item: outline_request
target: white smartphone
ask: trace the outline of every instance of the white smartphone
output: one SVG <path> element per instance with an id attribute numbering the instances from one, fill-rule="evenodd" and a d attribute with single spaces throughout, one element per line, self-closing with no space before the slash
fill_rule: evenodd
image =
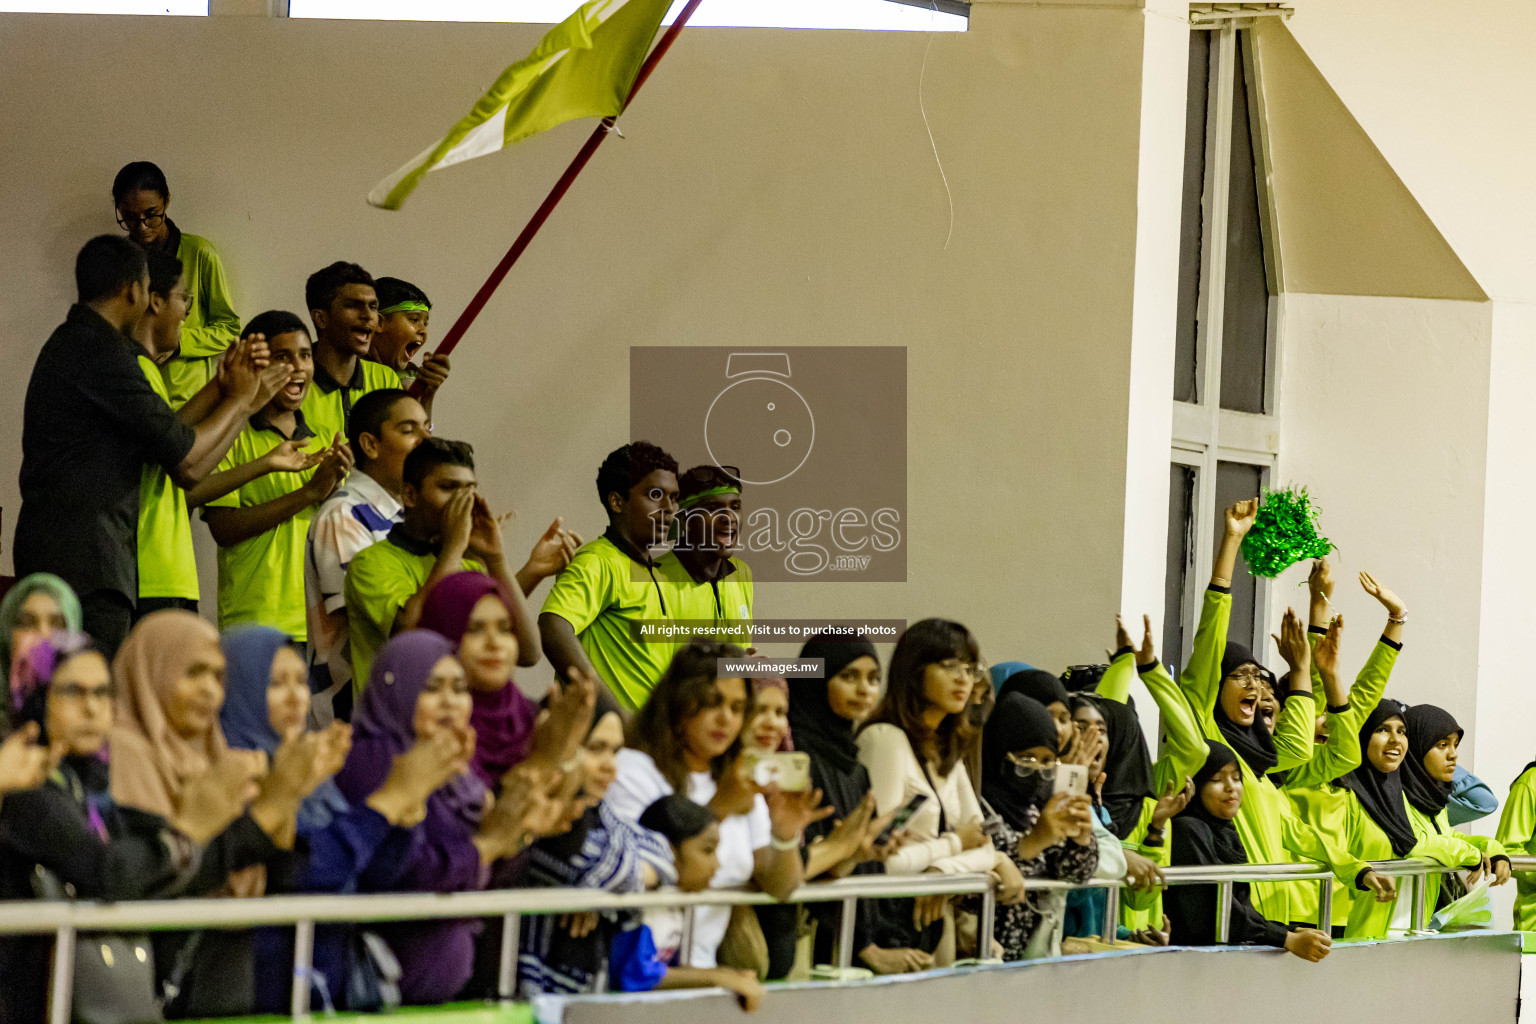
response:
<path id="1" fill-rule="evenodd" d="M 1053 793 L 1067 793 L 1073 796 L 1086 796 L 1088 791 L 1088 769 L 1082 765 L 1058 763 L 1055 776 Z"/>

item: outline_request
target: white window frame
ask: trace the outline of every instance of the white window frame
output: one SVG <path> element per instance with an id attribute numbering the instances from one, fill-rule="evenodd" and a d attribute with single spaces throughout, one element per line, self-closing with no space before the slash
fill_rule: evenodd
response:
<path id="1" fill-rule="evenodd" d="M 1219 462 L 1258 466 L 1262 487 L 1269 487 L 1279 456 L 1279 349 L 1284 313 L 1272 196 L 1266 186 L 1269 159 L 1261 77 L 1251 46 L 1244 46 L 1239 31 L 1254 24 L 1251 16 L 1192 23 L 1192 31 L 1210 31 L 1211 37 L 1202 228 L 1201 276 L 1197 309 L 1196 365 L 1200 371 L 1195 402 L 1172 401 L 1172 462 L 1195 469 L 1191 540 L 1187 557 L 1183 607 L 1184 646 L 1179 665 L 1190 657 L 1203 592 L 1211 574 L 1218 524 L 1214 500 Z M 1222 409 L 1220 397 L 1234 90 L 1238 60 L 1244 61 L 1269 294 L 1264 415 Z M 1271 597 L 1270 580 L 1256 579 L 1254 636 L 1232 638 L 1260 651 L 1267 639 Z"/>

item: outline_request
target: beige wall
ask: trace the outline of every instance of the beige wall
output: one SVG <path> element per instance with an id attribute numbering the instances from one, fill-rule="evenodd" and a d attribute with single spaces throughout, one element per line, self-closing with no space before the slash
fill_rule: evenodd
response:
<path id="1" fill-rule="evenodd" d="M 915 95 L 928 37 L 915 34 L 690 29 L 622 125 L 628 141 L 610 141 L 459 351 L 437 415 L 438 433 L 475 442 L 490 500 L 519 514 L 513 543 L 522 546 L 557 513 L 591 537 L 602 528 L 591 482 L 599 459 L 627 433 L 627 346 L 663 344 L 900 344 L 909 350 L 909 581 L 904 585 L 775 585 L 758 596 L 761 615 L 955 616 L 974 625 L 992 659 L 1019 657 L 1058 667 L 1103 649 L 1121 590 L 1144 17 L 1137 9 L 978 6 L 970 33 L 934 37 L 926 71 L 926 107 L 955 199 L 954 239 L 945 250 L 948 209 Z M 86 236 L 113 229 L 107 191 L 114 171 L 128 159 L 153 158 L 169 173 L 178 223 L 215 241 L 228 263 L 241 313 L 301 306 L 304 275 L 337 257 L 422 283 L 437 304 L 436 331 L 446 328 L 588 131 L 571 125 L 505 153 L 434 175 L 400 214 L 367 208 L 365 191 L 457 118 L 503 65 L 532 46 L 538 27 L 227 19 L 141 19 L 1 16 L 0 178 L 10 311 L 2 343 L 19 383 L 0 397 L 0 421 L 20 430 L 21 376 L 71 299 L 70 259 Z M 0 462 L 0 500 L 14 523 L 16 445 Z"/>

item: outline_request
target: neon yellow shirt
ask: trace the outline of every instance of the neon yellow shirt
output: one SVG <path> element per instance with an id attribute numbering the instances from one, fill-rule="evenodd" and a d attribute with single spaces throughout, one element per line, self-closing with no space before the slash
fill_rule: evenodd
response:
<path id="1" fill-rule="evenodd" d="M 663 594 L 662 576 L 669 571 L 687 573 L 679 567 L 673 571 L 657 564 L 654 583 L 642 563 L 636 562 L 607 535 L 584 544 L 556 578 L 541 612 L 557 615 L 571 624 L 590 663 L 615 696 L 631 712 L 644 703 L 670 663 L 680 644 L 666 640 L 641 642 L 631 633 L 631 624 L 642 620 L 657 621 L 678 618 Z"/>
<path id="2" fill-rule="evenodd" d="M 353 374 L 344 387 L 332 379 L 316 361 L 313 381 L 303 401 L 302 410 L 311 430 L 328 446 L 338 433 L 345 436 L 348 416 L 351 408 L 363 395 L 376 390 L 400 388 L 399 374 L 391 368 L 365 359 L 359 359 Z"/>
<path id="3" fill-rule="evenodd" d="M 208 239 L 181 232 L 176 254 L 183 264 L 183 281 L 191 299 L 187 316 L 180 329 L 180 350 L 164 367 L 172 408 L 179 408 L 214 377 L 219 359 L 228 347 L 238 339 L 241 323 L 233 308 L 227 279 L 221 258 Z"/>
<path id="4" fill-rule="evenodd" d="M 344 588 L 345 601 L 348 617 L 348 637 L 355 695 L 360 696 L 367 683 L 372 663 L 378 651 L 394 632 L 396 619 L 402 606 L 420 591 L 438 558 L 437 546 L 423 544 L 407 534 L 397 525 L 385 539 L 363 549 L 354 556 L 347 567 Z M 485 573 L 485 567 L 476 560 L 464 559 L 461 569 Z"/>
<path id="5" fill-rule="evenodd" d="M 1528 768 L 1515 781 L 1504 804 L 1495 837 L 1510 855 L 1525 856 L 1536 854 L 1536 771 Z M 1527 871 L 1515 873 L 1517 894 L 1514 906 L 1514 928 L 1524 931 L 1536 931 L 1536 873 Z"/>
<path id="6" fill-rule="evenodd" d="M 198 601 L 200 591 L 185 491 L 176 484 L 162 466 L 146 462 L 142 470 L 137 535 L 138 596 L 142 598 L 179 598 Z M 139 365 L 152 389 L 170 405 L 170 399 L 160 367 L 147 356 L 138 356 Z"/>
<path id="7" fill-rule="evenodd" d="M 307 639 L 304 563 L 308 525 L 317 508 L 312 505 L 273 529 L 229 547 L 221 547 L 218 553 L 218 626 L 223 630 L 240 623 L 255 623 L 277 628 L 300 642 Z M 210 507 L 253 507 L 281 497 L 303 486 L 315 470 L 311 469 L 301 473 L 275 472 L 262 475 L 231 493 L 208 503 Z M 254 419 L 247 424 L 217 468 L 222 472 L 265 455 L 287 439 L 274 428 L 260 426 Z M 313 438 L 303 414 L 299 411 L 293 439 Z M 316 441 L 311 441 L 307 450 L 316 450 Z"/>
<path id="8" fill-rule="evenodd" d="M 696 581 L 675 554 L 669 552 L 656 562 L 656 570 L 671 618 L 678 620 L 707 621 L 726 627 L 726 631 L 716 639 L 746 647 L 752 644 L 750 626 L 753 618 L 754 596 L 753 578 L 749 565 L 737 558 L 729 559 L 730 572 L 712 583 Z"/>

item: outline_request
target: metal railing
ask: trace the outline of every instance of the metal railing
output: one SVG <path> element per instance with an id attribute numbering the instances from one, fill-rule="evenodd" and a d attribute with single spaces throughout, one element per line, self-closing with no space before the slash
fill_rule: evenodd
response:
<path id="1" fill-rule="evenodd" d="M 81 932 L 124 932 L 293 926 L 295 931 L 291 1014 L 296 1021 L 309 1017 L 314 931 L 317 924 L 502 917 L 502 944 L 498 976 L 498 996 L 509 1001 L 514 997 L 521 916 L 670 907 L 690 908 L 682 950 L 690 949 L 693 907 L 717 905 L 764 905 L 779 902 L 764 893 L 721 888 L 692 893 L 661 891 L 623 895 L 581 888 L 482 890 L 447 894 L 307 895 L 269 896 L 258 899 L 213 898 L 101 903 L 54 901 L 0 902 L 0 934 L 55 934 L 56 946 L 51 991 L 51 1024 L 69 1024 L 72 1003 L 74 938 Z M 838 942 L 838 967 L 850 967 L 858 900 L 936 895 L 980 895 L 979 936 L 992 935 L 997 895 L 989 874 L 865 875 L 799 887 L 783 903 L 841 903 Z M 1251 864 L 1239 867 L 1209 866 L 1162 868 L 1166 885 L 1216 884 L 1217 888 L 1216 941 L 1227 942 L 1235 882 L 1316 883 L 1319 887 L 1319 922 L 1331 922 L 1334 875 L 1313 864 Z M 1458 870 L 1421 860 L 1374 862 L 1370 866 L 1381 875 L 1412 878 L 1411 929 L 1418 932 L 1425 926 L 1426 876 Z M 1080 884 L 1033 878 L 1024 880 L 1026 892 L 1107 889 L 1103 936 L 1117 934 L 1121 880 L 1096 879 Z M 1510 860 L 1515 870 L 1536 870 L 1536 857 L 1515 857 Z"/>

